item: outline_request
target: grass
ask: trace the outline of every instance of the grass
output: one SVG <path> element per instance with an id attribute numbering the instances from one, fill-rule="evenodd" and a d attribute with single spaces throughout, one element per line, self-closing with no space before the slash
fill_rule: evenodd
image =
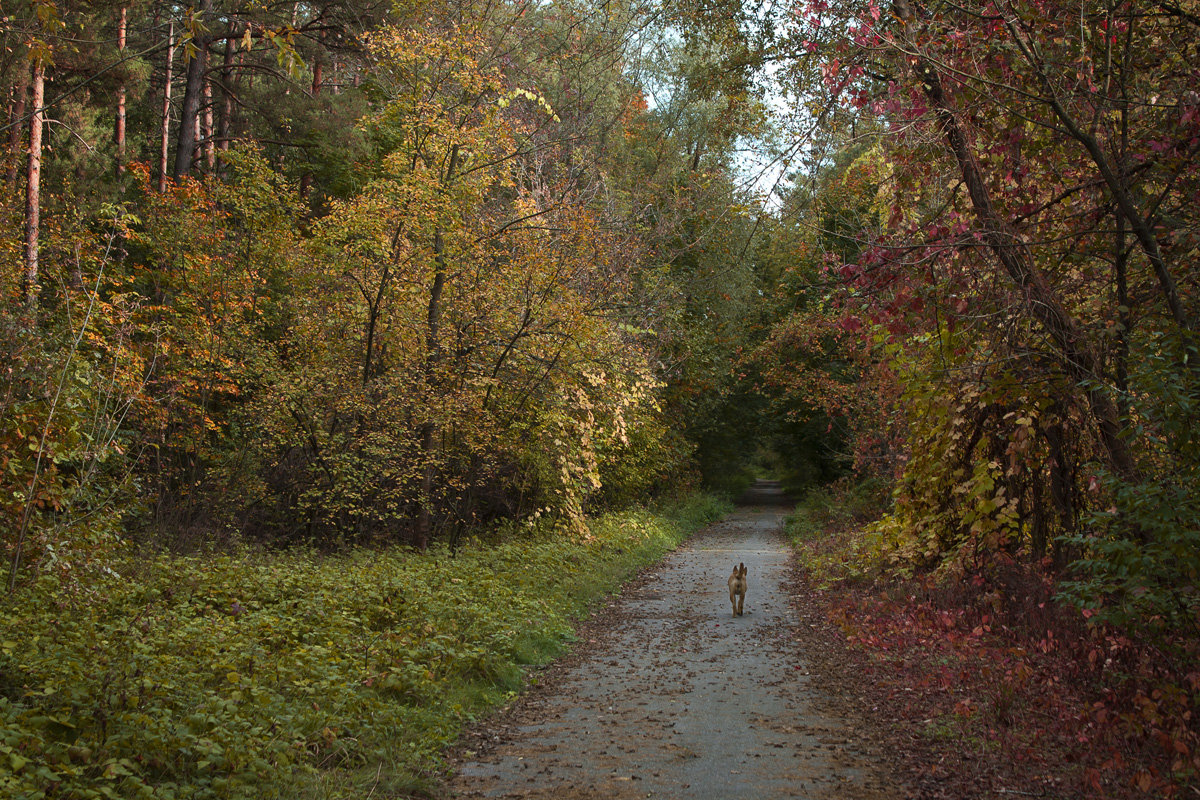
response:
<path id="1" fill-rule="evenodd" d="M 702 497 L 672 508 L 615 514 L 593 519 L 589 537 L 568 535 L 548 525 L 514 527 L 457 549 L 361 551 L 328 558 L 312 552 L 254 553 L 199 558 L 126 556 L 101 568 L 42 576 L 6 598 L 0 608 L 0 796 L 19 798 L 338 798 L 419 796 L 431 791 L 441 752 L 467 723 L 515 696 L 526 668 L 560 655 L 572 640 L 572 625 L 592 604 L 726 509 Z"/>
<path id="2" fill-rule="evenodd" d="M 882 484 L 875 480 L 856 483 L 840 483 L 809 490 L 785 521 L 785 532 L 801 553 L 809 576 L 823 590 L 842 580 L 866 578 L 876 573 L 879 562 L 875 555 L 879 545 L 863 530 L 866 523 L 878 518 L 886 504 L 886 493 Z"/>

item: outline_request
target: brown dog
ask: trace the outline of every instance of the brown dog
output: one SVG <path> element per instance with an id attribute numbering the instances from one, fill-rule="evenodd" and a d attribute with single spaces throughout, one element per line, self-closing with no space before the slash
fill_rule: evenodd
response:
<path id="1" fill-rule="evenodd" d="M 743 614 L 743 605 L 748 586 L 746 575 L 748 570 L 742 562 L 734 568 L 728 580 L 730 598 L 733 608 L 733 616 L 739 616 Z"/>

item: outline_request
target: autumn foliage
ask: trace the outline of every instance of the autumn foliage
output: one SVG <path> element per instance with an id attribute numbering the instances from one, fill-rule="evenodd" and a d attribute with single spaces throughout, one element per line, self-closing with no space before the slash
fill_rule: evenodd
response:
<path id="1" fill-rule="evenodd" d="M 1061 742 L 1075 734 L 1105 755 L 1075 780 L 1096 790 L 1172 794 L 1194 783 L 1200 512 L 1194 408 L 1200 393 L 1197 332 L 1197 150 L 1200 134 L 1195 78 L 1195 15 L 1189 7 L 1110 3 L 1080 12 L 1053 2 L 838 5 L 816 2 L 795 7 L 790 52 L 789 80 L 831 124 L 812 154 L 817 177 L 793 193 L 792 234 L 805 243 L 807 302 L 784 319 L 761 351 L 780 389 L 832 416 L 851 406 L 862 421 L 850 448 L 862 466 L 882 467 L 896 479 L 892 501 L 880 518 L 820 560 L 842 578 L 914 581 L 919 590 L 892 602 L 863 598 L 837 612 L 848 635 L 885 659 L 958 638 L 945 691 L 967 687 L 951 736 L 969 736 L 1007 724 L 998 699 L 978 695 L 997 680 L 1024 682 L 1013 698 L 1039 693 L 1060 704 Z M 830 370 L 830 353 L 857 367 L 849 379 Z M 798 351 L 812 376 L 800 378 L 786 369 Z M 863 378 L 880 387 L 862 396 Z M 906 639 L 924 630 L 925 646 Z"/>
<path id="2" fill-rule="evenodd" d="M 79 538 L 67 532 L 77 515 L 95 531 L 141 530 L 150 538 L 191 548 L 247 535 L 271 543 L 451 542 L 487 520 L 549 515 L 579 526 L 591 506 L 644 500 L 664 487 L 667 474 L 687 475 L 688 447 L 671 433 L 660 403 L 664 384 L 636 277 L 652 267 L 651 240 L 632 213 L 635 173 L 593 139 L 608 125 L 627 126 L 636 139 L 648 110 L 636 86 L 619 78 L 620 58 L 602 31 L 571 12 L 466 7 L 392 16 L 356 31 L 337 5 L 289 20 L 209 7 L 182 25 L 181 42 L 136 16 L 133 36 L 193 64 L 198 49 L 226 62 L 199 90 L 231 98 L 221 117 L 215 100 L 192 121 L 206 138 L 227 132 L 216 151 L 201 142 L 165 184 L 149 136 L 121 167 L 119 179 L 78 185 L 66 173 L 100 154 L 59 148 L 45 172 L 55 191 L 41 226 L 38 283 L 30 285 L 20 257 L 20 184 L 10 181 L 4 244 L 7 260 L 5 335 L 13 369 L 5 380 L 6 551 L 13 581 L 24 566 L 42 567 Z M 331 160 L 296 173 L 268 130 L 272 110 L 253 105 L 251 64 L 273 54 L 291 71 L 280 86 L 306 85 L 314 105 L 290 110 L 310 128 L 305 150 Z M 105 33 L 117 18 L 45 3 L 20 22 L 33 42 L 66 20 Z M 114 93 L 183 77 L 147 60 Z M 333 155 L 320 114 L 341 113 L 347 147 Z M 79 75 L 50 70 L 51 92 L 70 90 Z M 99 88 L 88 111 L 97 126 L 107 113 Z M 578 73 L 570 65 L 599 54 L 595 75 Z M 88 193 L 110 197 L 107 205 L 83 201 Z M 79 55 L 101 61 L 112 53 L 102 50 Z M 20 86 L 20 63 L 8 75 Z M 505 54 L 519 42 L 522 58 Z"/>
<path id="3" fill-rule="evenodd" d="M 835 613 L 849 638 L 872 649 L 940 642 L 971 673 L 998 659 L 992 678 L 1026 689 L 1044 674 L 1071 725 L 1100 743 L 1124 784 L 1169 793 L 1195 780 L 1200 564 L 1200 333 L 1199 9 L 1194 2 L 1067 4 L 1054 0 L 956 3 L 805 0 L 756 9 L 740 3 L 325 2 L 311 3 L 26 0 L 5 5 L 0 75 L 5 110 L 0 147 L 0 537 L 9 595 L 88 591 L 136 546 L 204 555 L 251 543 L 271 548 L 455 547 L 495 524 L 515 539 L 547 517 L 583 546 L 589 514 L 646 501 L 701 482 L 730 492 L 768 471 L 798 491 L 854 474 L 884 498 L 840 548 L 813 556 L 837 581 L 904 581 L 912 600 L 860 598 Z M 954 720 L 957 734 L 1007 728 L 1004 697 L 971 695 Z M 766 155 L 777 187 L 757 194 L 746 150 Z"/>

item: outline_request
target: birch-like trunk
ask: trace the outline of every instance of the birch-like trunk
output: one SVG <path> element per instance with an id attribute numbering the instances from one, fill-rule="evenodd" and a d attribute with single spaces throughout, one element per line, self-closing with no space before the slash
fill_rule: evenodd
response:
<path id="1" fill-rule="evenodd" d="M 226 40 L 221 71 L 222 97 L 222 111 L 218 124 L 218 148 L 223 151 L 229 151 L 235 103 L 235 94 L 233 85 L 235 56 L 237 52 L 236 28 L 231 23 Z"/>
<path id="2" fill-rule="evenodd" d="M 214 122 L 212 86 L 211 81 L 204 80 L 202 124 L 201 129 L 201 145 L 207 170 L 210 174 L 215 171 L 216 162 L 214 140 Z"/>
<path id="3" fill-rule="evenodd" d="M 160 121 L 160 146 L 158 191 L 163 194 L 166 190 L 169 146 L 170 117 L 173 75 L 173 60 L 175 47 L 174 30 L 173 20 L 169 25 L 168 44 L 166 54 L 164 87 Z"/>

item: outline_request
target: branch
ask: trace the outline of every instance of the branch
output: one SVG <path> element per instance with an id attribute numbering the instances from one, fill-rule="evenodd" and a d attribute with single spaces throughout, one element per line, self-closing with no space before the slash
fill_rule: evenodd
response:
<path id="1" fill-rule="evenodd" d="M 1113 169 L 1099 143 L 1094 137 L 1082 130 L 1063 105 L 1041 63 L 1036 57 L 1031 46 L 1017 27 L 1015 20 L 1006 15 L 1004 22 L 1020 52 L 1035 73 L 1046 94 L 1044 101 L 1048 103 L 1071 137 L 1083 145 L 1091 157 L 1142 247 L 1155 272 L 1175 322 L 1186 331 L 1195 332 L 1194 326 L 1184 309 L 1174 280 L 1161 253 L 1157 239 L 1148 223 L 1134 204 L 1127 187 Z"/>

